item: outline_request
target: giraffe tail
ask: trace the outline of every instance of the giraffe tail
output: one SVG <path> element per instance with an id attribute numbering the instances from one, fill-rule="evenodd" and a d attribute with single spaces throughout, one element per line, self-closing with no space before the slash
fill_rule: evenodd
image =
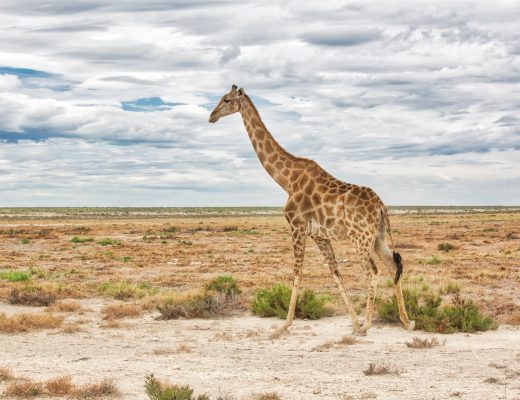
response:
<path id="1" fill-rule="evenodd" d="M 387 233 L 391 243 L 393 249 L 395 246 L 391 233 L 390 221 L 389 219 L 388 212 L 387 208 L 383 206 L 381 209 L 381 213 L 383 221 L 384 221 L 384 225 L 386 228 L 386 233 Z"/>
<path id="2" fill-rule="evenodd" d="M 382 224 L 380 225 L 385 225 L 381 232 L 382 234 L 386 233 L 390 239 L 391 244 L 392 246 L 393 260 L 395 264 L 396 268 L 396 273 L 395 275 L 394 282 L 396 285 L 399 281 L 404 269 L 402 262 L 402 258 L 400 253 L 394 251 L 395 245 L 391 234 L 390 219 L 389 221 L 388 211 L 386 207 L 382 207 L 381 212 L 382 220 Z"/>

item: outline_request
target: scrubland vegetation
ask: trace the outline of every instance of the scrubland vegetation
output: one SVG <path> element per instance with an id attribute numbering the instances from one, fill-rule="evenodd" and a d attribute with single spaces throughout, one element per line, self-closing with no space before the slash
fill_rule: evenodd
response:
<path id="1" fill-rule="evenodd" d="M 293 260 L 291 238 L 286 222 L 275 212 L 275 216 L 258 216 L 228 217 L 227 211 L 215 219 L 206 215 L 187 218 L 126 219 L 122 209 L 114 215 L 107 209 L 104 216 L 88 214 L 88 219 L 72 209 L 65 219 L 29 219 L 10 216 L 7 225 L 0 228 L 0 335 L 36 335 L 43 332 L 73 336 L 105 331 L 114 335 L 138 329 L 143 322 L 174 328 L 180 320 L 241 318 L 251 314 L 261 317 L 285 318 L 290 298 Z M 408 311 L 418 330 L 435 333 L 437 337 L 404 337 L 399 346 L 412 353 L 425 348 L 431 353 L 445 346 L 447 334 L 459 332 L 470 333 L 496 329 L 501 324 L 520 326 L 520 306 L 518 302 L 520 247 L 519 231 L 520 213 L 488 213 L 477 214 L 416 214 L 392 216 L 393 235 L 397 248 L 403 257 L 405 270 L 402 280 Z M 328 268 L 315 244 L 308 242 L 302 287 L 297 305 L 296 317 L 310 321 L 336 315 L 342 317 L 347 327 L 348 318 Z M 55 381 L 9 378 L 10 370 L 0 368 L 0 387 L 7 397 L 57 396 L 58 387 L 69 388 L 63 397 L 80 398 L 84 386 L 71 383 L 75 377 L 61 377 Z M 342 241 L 334 245 L 349 295 L 357 311 L 363 314 L 366 300 L 366 276 L 351 245 Z M 381 326 L 400 326 L 392 278 L 382 269 L 373 328 L 369 333 Z M 313 344 L 308 350 L 319 356 L 364 345 L 361 341 L 342 332 L 338 337 Z M 408 369 L 378 361 L 358 368 L 359 374 L 377 379 L 378 375 L 400 376 Z M 187 387 L 182 397 L 171 397 L 175 386 L 150 380 L 157 389 L 149 398 L 172 398 L 203 399 L 204 394 Z M 157 347 L 152 356 L 197 355 L 197 345 L 177 343 L 169 348 Z M 215 340 L 233 342 L 237 336 L 232 332 L 215 332 Z M 90 387 L 89 392 L 117 396 L 117 391 L 110 392 L 106 381 L 97 389 Z M 260 399 L 280 399 L 278 393 L 267 391 L 256 396 Z M 247 332 L 244 337 L 256 338 L 256 332 Z"/>

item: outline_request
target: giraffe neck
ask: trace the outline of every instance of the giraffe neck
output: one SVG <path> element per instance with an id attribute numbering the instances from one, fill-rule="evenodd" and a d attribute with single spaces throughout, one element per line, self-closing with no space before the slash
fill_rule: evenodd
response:
<path id="1" fill-rule="evenodd" d="M 289 193 L 289 174 L 299 159 L 286 151 L 274 138 L 265 126 L 256 108 L 248 96 L 244 95 L 241 104 L 240 112 L 242 116 L 244 124 L 255 151 L 260 161 L 267 172 L 285 191 Z"/>

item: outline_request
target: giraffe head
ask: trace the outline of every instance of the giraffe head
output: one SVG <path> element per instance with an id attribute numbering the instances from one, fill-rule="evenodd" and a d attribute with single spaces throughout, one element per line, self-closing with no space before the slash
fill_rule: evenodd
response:
<path id="1" fill-rule="evenodd" d="M 237 85 L 233 85 L 230 92 L 224 95 L 221 99 L 219 103 L 215 108 L 211 114 L 209 120 L 210 123 L 215 123 L 221 118 L 235 113 L 240 110 L 240 101 L 244 93 L 243 88 L 237 89 Z"/>

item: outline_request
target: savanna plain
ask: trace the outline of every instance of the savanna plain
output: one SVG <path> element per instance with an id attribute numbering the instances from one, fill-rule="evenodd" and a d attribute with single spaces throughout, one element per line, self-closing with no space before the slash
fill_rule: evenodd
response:
<path id="1" fill-rule="evenodd" d="M 364 337 L 351 336 L 351 324 L 325 261 L 314 242 L 308 239 L 304 265 L 303 287 L 314 291 L 327 309 L 322 319 L 298 318 L 287 334 L 276 340 L 270 336 L 284 320 L 252 313 L 252 304 L 260 291 L 281 283 L 291 285 L 293 258 L 290 231 L 280 209 L 0 209 L 0 394 L 3 398 L 238 399 L 520 399 L 520 211 L 515 208 L 473 208 L 391 208 L 392 236 L 404 261 L 403 287 L 425 307 L 435 299 L 437 307 L 471 303 L 486 319 L 485 329 L 468 329 L 463 323 L 455 334 L 447 325 L 438 324 L 408 332 L 382 314 L 394 293 L 392 274 L 382 268 L 374 325 Z M 347 242 L 335 242 L 334 247 L 349 295 L 363 319 L 368 280 L 352 246 Z"/>

